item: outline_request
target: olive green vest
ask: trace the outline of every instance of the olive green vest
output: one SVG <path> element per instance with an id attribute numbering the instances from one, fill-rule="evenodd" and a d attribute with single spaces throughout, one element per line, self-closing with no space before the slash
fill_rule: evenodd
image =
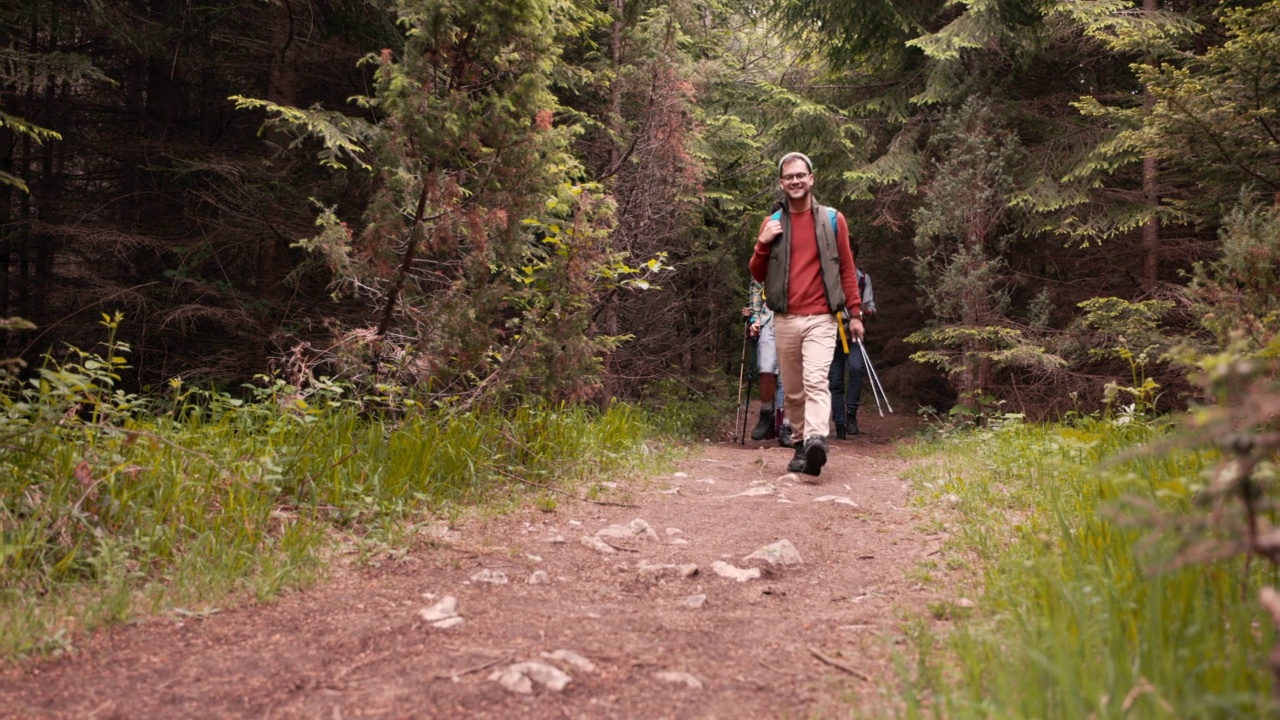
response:
<path id="1" fill-rule="evenodd" d="M 813 225 L 817 241 L 823 286 L 830 311 L 835 313 L 846 307 L 846 300 L 840 276 L 840 258 L 837 240 L 837 228 L 836 211 L 813 202 L 811 210 L 814 217 Z M 781 221 L 783 229 L 782 235 L 771 244 L 766 278 L 764 282 L 766 305 L 776 313 L 787 314 L 792 233 L 790 213 L 779 209 L 770 217 Z"/>

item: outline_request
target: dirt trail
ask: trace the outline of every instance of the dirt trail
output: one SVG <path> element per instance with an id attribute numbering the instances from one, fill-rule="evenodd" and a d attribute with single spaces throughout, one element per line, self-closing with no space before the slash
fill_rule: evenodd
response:
<path id="1" fill-rule="evenodd" d="M 338 569 L 322 586 L 266 604 L 241 607 L 199 619 L 168 617 L 98 633 L 73 656 L 0 670 L 0 718 L 791 718 L 844 716 L 875 693 L 875 683 L 893 676 L 890 654 L 903 612 L 921 608 L 935 596 L 905 576 L 918 561 L 939 551 L 943 536 L 922 534 L 920 513 L 908 507 L 900 460 L 882 427 L 856 439 L 835 442 L 819 485 L 778 482 L 792 453 L 771 443 L 706 446 L 668 474 L 608 496 L 640 506 L 634 509 L 565 501 L 553 512 L 528 511 L 454 528 L 447 539 L 376 568 Z M 530 660 L 556 665 L 540 653 L 571 649 L 596 665 L 593 673 L 559 662 L 573 681 L 560 693 L 536 684 L 528 696 L 506 690 L 489 676 L 513 663 Z M 804 561 L 801 566 L 740 583 L 712 572 L 715 560 L 746 568 L 742 557 L 781 538 L 791 541 Z M 579 541 L 612 524 L 625 525 L 639 517 L 656 531 L 657 539 L 604 538 L 620 550 L 605 555 Z M 464 623 L 444 630 L 430 626 L 419 613 L 445 596 L 454 596 Z M 700 571 L 691 577 L 646 578 L 642 564 L 692 564 Z M 664 670 L 689 673 L 702 688 L 657 677 Z M 471 580 L 484 569 L 505 574 L 507 585 Z M 532 585 L 526 581 L 537 570 L 546 571 L 549 583 Z M 774 494 L 741 497 L 743 491 L 769 487 Z M 707 598 L 700 609 L 685 604 L 700 593 Z M 858 506 L 817 498 L 845 496 Z"/>

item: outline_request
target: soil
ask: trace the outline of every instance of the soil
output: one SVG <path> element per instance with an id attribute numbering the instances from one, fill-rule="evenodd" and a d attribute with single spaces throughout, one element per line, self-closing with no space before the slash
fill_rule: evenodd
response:
<path id="1" fill-rule="evenodd" d="M 906 617 L 923 613 L 938 591 L 910 579 L 912 568 L 941 549 L 943 534 L 926 534 L 923 511 L 908 506 L 910 492 L 895 445 L 909 430 L 909 417 L 865 420 L 867 434 L 832 443 L 829 461 L 816 485 L 783 478 L 792 452 L 773 443 L 709 444 L 693 450 L 670 474 L 624 483 L 598 499 L 637 507 L 594 504 L 565 498 L 549 513 L 532 507 L 500 517 L 466 521 L 405 553 L 393 553 L 375 566 L 336 559 L 328 579 L 312 589 L 199 617 L 168 614 L 97 632 L 64 657 L 0 667 L 0 718 L 795 718 L 849 716 L 880 702 L 897 677 L 892 659 Z M 558 663 L 573 680 L 560 692 L 535 683 L 531 694 L 514 693 L 490 678 L 495 671 L 526 660 L 558 665 L 541 654 L 570 649 L 594 663 L 594 673 Z M 796 547 L 804 564 L 741 582 L 714 574 L 715 560 L 745 568 L 744 555 L 784 538 Z M 606 539 L 616 551 L 606 555 L 581 543 L 582 536 L 638 518 L 647 521 L 658 538 Z M 420 613 L 446 596 L 456 597 L 462 624 L 442 630 L 426 622 Z M 696 563 L 697 575 L 645 578 L 640 566 Z M 702 687 L 657 677 L 663 670 L 689 673 Z M 471 579 L 485 569 L 507 576 L 501 585 Z M 527 584 L 536 570 L 547 572 L 548 584 Z M 693 595 L 706 595 L 703 607 L 685 605 Z M 737 495 L 767 486 L 773 495 Z M 857 505 L 818 500 L 841 495 Z"/>

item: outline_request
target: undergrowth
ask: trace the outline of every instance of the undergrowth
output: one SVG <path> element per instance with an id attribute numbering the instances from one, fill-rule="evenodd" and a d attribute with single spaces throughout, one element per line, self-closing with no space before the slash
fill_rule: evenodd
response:
<path id="1" fill-rule="evenodd" d="M 237 396 L 171 383 L 167 397 L 141 397 L 116 388 L 129 347 L 115 340 L 116 317 L 104 319 L 111 335 L 101 355 L 77 351 L 71 363 L 48 363 L 22 388 L 11 378 L 7 393 L 0 394 L 0 656 L 63 652 L 83 630 L 146 613 L 206 614 L 239 596 L 263 599 L 316 578 L 337 543 L 401 547 L 441 517 L 450 518 L 471 506 L 501 507 L 530 497 L 539 508 L 552 511 L 564 492 L 593 493 L 592 482 L 635 471 L 652 461 L 653 424 L 644 412 L 622 403 L 602 409 L 558 405 L 459 412 L 427 408 L 399 393 L 376 398 L 354 398 L 346 386 L 322 380 L 300 388 L 269 377 Z"/>
<path id="2" fill-rule="evenodd" d="M 923 453 L 946 461 L 921 463 L 914 478 L 919 503 L 954 507 L 953 534 L 946 547 L 949 556 L 973 559 L 978 569 L 958 592 L 979 599 L 973 609 L 951 616 L 955 623 L 908 622 L 912 658 L 901 663 L 902 696 L 897 716 L 908 718 L 1205 718 L 1278 717 L 1266 658 L 1275 634 L 1257 600 L 1260 586 L 1276 581 L 1271 566 L 1236 556 L 1224 559 L 1191 558 L 1176 528 L 1158 526 L 1194 515 L 1219 455 L 1218 450 L 1173 446 L 1149 454 L 1130 450 L 1172 434 L 1169 425 L 1130 414 L 1107 418 L 1085 417 L 1054 425 L 1032 425 L 1012 417 L 931 443 Z"/>

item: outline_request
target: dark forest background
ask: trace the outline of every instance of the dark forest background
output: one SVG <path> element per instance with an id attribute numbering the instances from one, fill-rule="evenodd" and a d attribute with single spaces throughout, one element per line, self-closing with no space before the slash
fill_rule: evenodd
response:
<path id="1" fill-rule="evenodd" d="M 798 149 L 815 158 L 818 199 L 847 215 L 860 264 L 874 279 L 880 314 L 868 327 L 871 354 L 890 393 L 916 404 L 1050 414 L 1097 407 L 1109 382 L 1136 399 L 1179 404 L 1187 387 L 1177 348 L 1267 347 L 1277 327 L 1280 234 L 1274 211 L 1280 176 L 1280 3 L 1077 0 L 868 0 L 29 0 L 0 9 L 0 315 L 9 319 L 0 354 L 38 365 L 43 355 L 102 342 L 102 313 L 123 312 L 120 337 L 132 347 L 130 384 L 145 391 L 176 377 L 229 389 L 272 372 L 297 382 L 328 375 L 367 387 L 410 387 L 438 402 L 720 397 L 739 359 L 749 251 L 760 219 L 774 201 L 777 156 Z"/>

